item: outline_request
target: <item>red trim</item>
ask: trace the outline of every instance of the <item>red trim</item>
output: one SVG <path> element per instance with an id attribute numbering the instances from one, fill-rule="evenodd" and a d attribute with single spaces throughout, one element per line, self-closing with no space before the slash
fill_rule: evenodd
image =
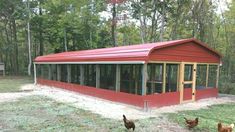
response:
<path id="1" fill-rule="evenodd" d="M 82 94 L 93 96 L 112 101 L 117 102 L 123 103 L 143 108 L 144 106 L 145 101 L 148 101 L 148 106 L 151 107 L 159 107 L 163 106 L 179 104 L 179 92 L 173 92 L 164 94 L 160 94 L 148 95 L 145 96 L 130 94 L 122 92 L 116 92 L 114 91 L 97 88 L 85 86 L 80 86 L 82 85 L 68 83 L 50 80 L 42 79 L 40 79 L 38 77 L 37 82 L 39 84 L 56 87 L 65 89 L 81 93 Z"/>
<path id="2" fill-rule="evenodd" d="M 160 107 L 164 106 L 175 105 L 180 103 L 180 92 L 172 92 L 161 94 L 145 95 L 145 96 L 130 94 L 122 92 L 116 92 L 114 91 L 97 88 L 85 86 L 80 85 L 76 84 L 62 82 L 37 78 L 37 83 L 43 85 L 51 86 L 73 91 L 78 92 L 82 94 L 88 95 L 108 100 L 116 102 L 118 102 L 135 106 L 143 108 L 146 101 L 148 102 L 148 107 Z M 197 90 L 196 93 L 196 100 L 197 100 L 210 97 L 217 97 L 218 95 L 218 89 L 216 88 L 210 88 L 212 89 Z"/>
<path id="3" fill-rule="evenodd" d="M 188 100 L 192 100 L 192 88 L 185 88 L 183 94 L 183 99 L 184 101 Z"/>
<path id="4" fill-rule="evenodd" d="M 213 97 L 218 97 L 218 88 L 208 88 L 206 89 L 196 90 L 196 100 L 200 100 L 201 99 Z"/>
<path id="5" fill-rule="evenodd" d="M 149 107 L 159 107 L 166 106 L 175 105 L 180 103 L 180 92 L 170 92 L 168 93 L 160 94 L 156 94 L 143 96 L 144 101 L 148 101 L 149 103 Z"/>

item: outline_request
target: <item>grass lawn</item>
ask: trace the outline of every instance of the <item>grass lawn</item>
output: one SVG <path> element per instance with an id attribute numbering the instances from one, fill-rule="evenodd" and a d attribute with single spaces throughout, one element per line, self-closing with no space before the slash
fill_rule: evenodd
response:
<path id="1" fill-rule="evenodd" d="M 29 83 L 33 83 L 33 79 L 29 77 L 22 77 L 24 76 L 17 77 L 7 76 L 5 77 L 0 77 L 0 93 L 9 92 L 16 92 L 20 91 L 20 87 L 25 84 Z"/>
<path id="2" fill-rule="evenodd" d="M 70 104 L 59 103 L 53 100 L 43 96 L 30 96 L 19 99 L 18 101 L 0 103 L 0 131 L 39 131 L 37 130 L 44 131 L 56 131 L 54 132 L 61 131 L 69 131 L 90 132 L 88 131 L 95 132 L 93 131 L 102 132 L 114 132 L 127 131 L 123 124 L 123 120 L 117 120 L 104 118 L 99 115 L 91 113 L 91 112 L 80 109 L 74 107 L 69 105 Z M 150 119 L 135 120 L 136 127 L 136 131 L 141 131 L 156 130 L 156 122 L 160 122 L 154 118 L 148 118 Z"/>
<path id="3" fill-rule="evenodd" d="M 228 125 L 234 123 L 235 123 L 235 103 L 231 103 L 233 104 L 223 104 L 210 106 L 209 109 L 192 110 L 188 111 L 184 111 L 177 113 L 167 114 L 169 119 L 174 122 L 176 122 L 180 125 L 184 127 L 185 127 L 184 121 L 183 117 L 194 119 L 194 118 L 199 117 L 199 125 L 193 129 L 191 130 L 196 132 L 200 131 L 207 132 L 216 132 L 217 130 L 217 126 L 218 122 L 221 122 Z"/>
<path id="4" fill-rule="evenodd" d="M 7 131 L 34 131 L 38 130 L 43 131 L 97 131 L 107 131 L 111 129 L 115 129 L 117 131 L 121 131 L 125 130 L 122 125 L 121 121 L 112 120 L 100 117 L 99 115 L 93 114 L 87 111 L 80 109 L 75 108 L 66 104 L 56 102 L 48 98 L 41 96 L 30 96 L 22 98 L 18 101 L 14 102 L 9 102 L 1 103 L 0 112 L 0 130 Z"/>

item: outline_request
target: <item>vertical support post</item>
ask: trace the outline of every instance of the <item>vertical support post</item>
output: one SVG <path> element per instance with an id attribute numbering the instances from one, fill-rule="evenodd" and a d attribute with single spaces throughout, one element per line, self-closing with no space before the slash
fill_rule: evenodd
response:
<path id="1" fill-rule="evenodd" d="M 197 65 L 195 62 L 193 65 L 193 76 L 192 83 L 193 81 L 192 86 L 192 100 L 195 101 L 196 89 L 196 75 L 197 69 Z"/>
<path id="2" fill-rule="evenodd" d="M 179 83 L 180 97 L 180 103 L 184 102 L 183 101 L 184 86 L 184 64 L 182 61 L 180 64 L 180 72 L 179 76 L 180 74 L 179 79 Z"/>
<path id="3" fill-rule="evenodd" d="M 162 93 L 165 93 L 166 91 L 166 63 L 164 63 L 163 66 L 163 82 L 162 89 Z"/>
<path id="4" fill-rule="evenodd" d="M 221 66 L 217 65 L 217 71 L 216 84 L 216 88 L 218 88 L 219 82 L 219 73 L 220 67 Z"/>
<path id="5" fill-rule="evenodd" d="M 3 76 L 5 76 L 5 64 L 3 62 Z"/>
<path id="6" fill-rule="evenodd" d="M 61 65 L 57 64 L 56 67 L 57 65 L 57 81 L 61 81 Z"/>
<path id="7" fill-rule="evenodd" d="M 45 64 L 40 64 L 41 76 L 41 78 L 45 79 L 45 77 L 44 73 L 45 71 L 44 72 L 45 69 Z"/>
<path id="8" fill-rule="evenodd" d="M 37 84 L 37 77 L 36 79 L 37 75 L 36 76 L 37 73 L 36 68 L 36 64 L 34 62 L 34 85 Z"/>
<path id="9" fill-rule="evenodd" d="M 146 95 L 146 90 L 147 78 L 148 74 L 147 76 L 147 64 L 145 64 L 147 63 L 143 64 L 142 69 L 142 95 Z"/>
<path id="10" fill-rule="evenodd" d="M 179 83 L 180 71 L 180 65 L 178 65 L 177 68 L 178 69 L 177 72 L 177 91 L 179 91 Z"/>
<path id="11" fill-rule="evenodd" d="M 84 65 L 80 65 L 79 69 L 80 67 L 80 85 L 84 85 Z"/>
<path id="12" fill-rule="evenodd" d="M 120 92 L 120 66 L 118 63 L 116 66 L 116 80 L 115 84 L 116 82 L 115 86 L 116 92 Z"/>
<path id="13" fill-rule="evenodd" d="M 96 71 L 96 88 L 99 88 L 100 86 L 100 65 L 98 64 L 96 64 L 96 69 L 95 67 Z"/>
<path id="14" fill-rule="evenodd" d="M 209 71 L 209 64 L 207 64 L 206 79 L 206 89 L 208 87 L 208 83 Z"/>
<path id="15" fill-rule="evenodd" d="M 150 82 L 151 86 L 150 85 L 151 88 L 151 94 L 153 94 L 155 90 L 155 85 L 154 81 L 156 76 L 155 75 L 156 71 L 155 73 L 156 69 L 157 68 L 153 65 L 149 65 L 151 66 L 147 68 L 150 68 L 150 75 L 148 75 L 149 77 L 147 81 L 149 80 L 150 80 L 151 84 Z M 148 83 L 149 82 L 147 82 L 147 83 Z M 147 90 L 148 90 L 148 89 L 147 88 Z"/>
<path id="16" fill-rule="evenodd" d="M 70 83 L 71 81 L 71 64 L 67 64 L 67 82 Z"/>
<path id="17" fill-rule="evenodd" d="M 48 64 L 48 79 L 51 80 L 52 80 L 52 75 L 51 64 Z"/>

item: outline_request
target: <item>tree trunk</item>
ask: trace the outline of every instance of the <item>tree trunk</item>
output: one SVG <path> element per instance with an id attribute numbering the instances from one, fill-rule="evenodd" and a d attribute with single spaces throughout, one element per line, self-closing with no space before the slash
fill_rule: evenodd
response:
<path id="1" fill-rule="evenodd" d="M 43 32 L 42 27 L 42 21 L 40 18 L 39 25 L 39 41 L 40 49 L 39 54 L 41 57 L 44 53 L 44 49 L 43 38 L 43 34 L 42 30 Z M 42 10 L 41 5 L 41 1 L 39 1 L 39 15 L 42 16 Z"/>
<path id="2" fill-rule="evenodd" d="M 153 8 L 152 24 L 151 27 L 151 35 L 150 36 L 151 42 L 155 42 L 156 29 L 156 25 L 158 25 L 154 22 L 156 22 L 156 18 L 157 8 L 156 9 L 157 5 L 156 7 L 157 1 L 156 0 L 152 0 Z"/>
<path id="3" fill-rule="evenodd" d="M 17 39 L 17 35 L 16 26 L 15 19 L 12 19 L 12 26 L 13 38 L 14 46 L 14 50 L 15 54 L 14 52 L 15 58 L 14 56 L 15 60 L 15 74 L 18 75 L 19 71 L 19 63 L 18 60 L 19 62 L 18 58 L 19 54 L 18 56 L 18 46 L 17 42 L 18 44 Z"/>
<path id="4" fill-rule="evenodd" d="M 111 28 L 112 32 L 111 30 L 112 34 L 112 39 L 114 47 L 118 46 L 117 45 L 117 44 L 116 40 L 117 42 L 116 37 L 116 26 L 117 22 L 116 13 L 116 5 L 117 4 L 113 3 L 113 6 L 112 11 L 113 9 L 112 14 L 112 18 L 113 16 L 112 21 L 112 30 Z"/>
<path id="5" fill-rule="evenodd" d="M 162 43 L 163 39 L 164 32 L 165 20 L 165 5 L 164 1 L 160 4 L 162 4 L 162 17 L 161 22 L 160 35 L 160 40 Z"/>

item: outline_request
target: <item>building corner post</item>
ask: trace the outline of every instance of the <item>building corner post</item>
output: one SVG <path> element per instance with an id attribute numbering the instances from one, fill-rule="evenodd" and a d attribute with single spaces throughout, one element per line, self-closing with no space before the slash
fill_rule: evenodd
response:
<path id="1" fill-rule="evenodd" d="M 142 96 L 145 95 L 146 95 L 147 79 L 148 78 L 147 71 L 147 65 L 145 62 L 142 67 Z"/>
<path id="2" fill-rule="evenodd" d="M 36 68 L 36 64 L 34 63 L 33 62 L 34 66 L 34 85 L 38 84 L 37 83 L 37 79 L 36 76 L 37 78 L 36 74 L 37 74 Z"/>
<path id="3" fill-rule="evenodd" d="M 115 88 L 116 92 L 120 92 L 120 66 L 118 63 L 116 66 L 116 81 Z"/>
<path id="4" fill-rule="evenodd" d="M 98 64 L 95 65 L 96 67 L 95 66 L 96 70 L 96 88 L 99 88 L 100 86 L 100 65 Z"/>

